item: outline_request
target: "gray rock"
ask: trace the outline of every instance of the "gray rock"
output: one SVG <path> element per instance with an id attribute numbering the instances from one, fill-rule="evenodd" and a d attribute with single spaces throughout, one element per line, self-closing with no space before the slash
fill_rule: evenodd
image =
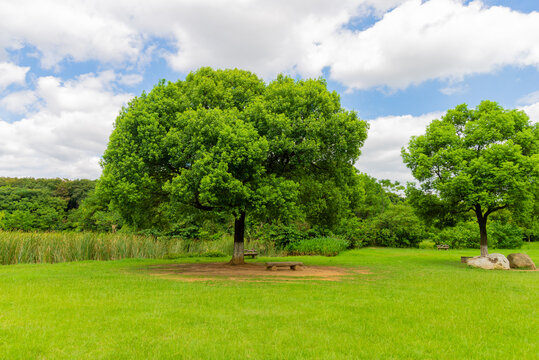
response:
<path id="1" fill-rule="evenodd" d="M 486 256 L 478 256 L 468 259 L 466 263 L 471 266 L 486 269 L 510 269 L 510 264 L 508 260 L 504 255 L 498 253 L 494 253 Z"/>
<path id="2" fill-rule="evenodd" d="M 510 267 L 514 269 L 523 268 L 527 268 L 532 270 L 536 270 L 536 267 L 534 263 L 531 259 L 527 254 L 519 253 L 508 254 L 507 258 L 510 264 Z"/>

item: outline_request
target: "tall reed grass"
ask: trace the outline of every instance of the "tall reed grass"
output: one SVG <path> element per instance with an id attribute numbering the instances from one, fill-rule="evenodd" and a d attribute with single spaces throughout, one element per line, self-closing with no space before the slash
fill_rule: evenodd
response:
<path id="1" fill-rule="evenodd" d="M 113 260 L 125 258 L 156 258 L 161 257 L 167 252 L 166 245 L 150 237 L 121 234 L 77 233 L 48 233 L 0 232 L 0 264 L 35 263 L 50 263 L 87 260 Z"/>
<path id="2" fill-rule="evenodd" d="M 233 239 L 231 235 L 226 235 L 219 239 L 209 241 L 180 239 L 118 233 L 113 234 L 86 232 L 82 233 L 74 232 L 10 232 L 0 231 L 0 264 L 5 265 L 23 263 L 51 263 L 90 260 L 116 260 L 126 258 L 162 258 L 172 254 L 176 257 L 185 256 L 200 256 L 215 255 L 230 256 L 233 251 Z M 261 255 L 275 255 L 279 253 L 273 244 L 251 240 L 246 242 L 246 248 L 256 248 Z"/>

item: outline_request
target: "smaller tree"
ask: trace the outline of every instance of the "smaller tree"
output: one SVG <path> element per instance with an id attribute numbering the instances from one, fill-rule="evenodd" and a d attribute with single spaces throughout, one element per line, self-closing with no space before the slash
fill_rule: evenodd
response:
<path id="1" fill-rule="evenodd" d="M 407 148 L 402 148 L 402 156 L 405 164 L 411 169 L 414 176 L 421 184 L 421 191 L 425 194 L 434 194 L 456 211 L 462 209 L 474 212 L 479 226 L 481 255 L 488 255 L 487 238 L 487 220 L 489 215 L 496 211 L 506 208 L 528 215 L 533 211 L 534 203 L 533 190 L 537 183 L 539 170 L 539 129 L 537 124 L 532 125 L 527 115 L 522 111 L 504 109 L 495 102 L 483 101 L 474 109 L 469 109 L 465 103 L 449 111 L 440 120 L 434 120 L 428 125 L 425 135 L 412 137 Z"/>

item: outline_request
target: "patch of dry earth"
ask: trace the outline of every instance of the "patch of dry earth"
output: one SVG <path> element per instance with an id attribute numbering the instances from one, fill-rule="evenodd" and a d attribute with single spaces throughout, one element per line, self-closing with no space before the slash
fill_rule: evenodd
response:
<path id="1" fill-rule="evenodd" d="M 273 271 L 267 271 L 264 263 L 248 263 L 241 265 L 231 265 L 227 263 L 191 263 L 187 264 L 168 264 L 152 265 L 145 269 L 150 275 L 162 278 L 184 281 L 230 280 L 247 281 L 276 281 L 299 280 L 311 280 L 338 281 L 351 276 L 359 274 L 370 274 L 369 270 L 365 268 L 345 268 L 330 266 L 305 266 L 300 270 L 293 271 L 288 268 L 279 268 Z"/>

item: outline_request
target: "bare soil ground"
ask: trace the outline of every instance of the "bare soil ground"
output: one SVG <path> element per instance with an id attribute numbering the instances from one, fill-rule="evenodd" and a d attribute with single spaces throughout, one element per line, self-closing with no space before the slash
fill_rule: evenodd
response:
<path id="1" fill-rule="evenodd" d="M 266 270 L 265 263 L 247 263 L 243 265 L 231 265 L 227 263 L 191 263 L 189 264 L 170 264 L 154 265 L 144 269 L 151 275 L 162 278 L 186 281 L 228 280 L 249 281 L 285 281 L 310 280 L 339 281 L 357 274 L 370 274 L 369 270 L 365 268 L 347 268 L 323 266 L 305 266 L 300 270 L 292 270 L 288 268 L 279 268 L 273 271 Z"/>

